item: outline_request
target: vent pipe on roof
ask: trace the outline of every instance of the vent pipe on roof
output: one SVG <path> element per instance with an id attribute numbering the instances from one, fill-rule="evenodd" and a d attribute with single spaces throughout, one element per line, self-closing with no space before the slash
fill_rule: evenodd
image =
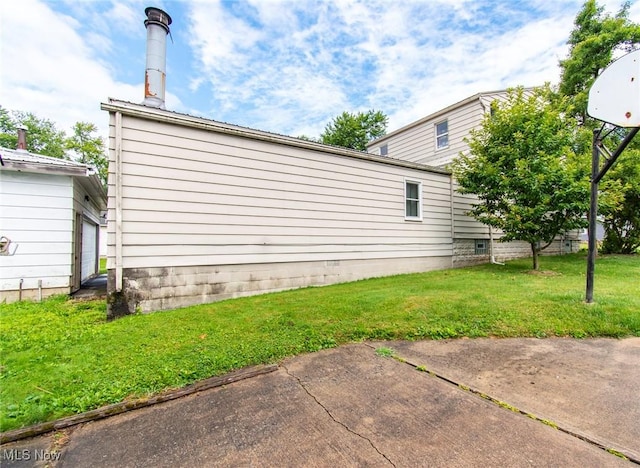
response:
<path id="1" fill-rule="evenodd" d="M 164 11 L 154 7 L 149 7 L 144 10 L 147 18 L 144 22 L 147 32 L 146 55 L 145 88 L 145 98 L 142 104 L 148 106 L 164 109 L 165 103 L 166 36 L 170 33 L 169 25 L 172 23 L 171 17 Z"/>
<path id="2" fill-rule="evenodd" d="M 17 150 L 22 151 L 27 151 L 27 141 L 26 137 L 27 129 L 25 126 L 18 126 L 17 129 L 18 135 Z"/>

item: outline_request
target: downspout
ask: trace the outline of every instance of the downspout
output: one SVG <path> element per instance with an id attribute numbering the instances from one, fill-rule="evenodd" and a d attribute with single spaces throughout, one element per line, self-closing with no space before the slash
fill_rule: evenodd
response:
<path id="1" fill-rule="evenodd" d="M 488 227 L 489 231 L 490 251 L 490 263 L 493 264 L 501 265 L 505 265 L 506 264 L 498 262 L 495 260 L 494 253 L 494 244 L 493 231 L 491 226 Z"/>
<path id="2" fill-rule="evenodd" d="M 122 176 L 122 112 L 115 112 L 115 290 L 118 292 L 122 291 L 123 285 L 123 257 L 122 253 L 123 249 L 122 218 L 122 201 L 123 197 Z"/>
<path id="3" fill-rule="evenodd" d="M 495 261 L 494 250 L 494 244 L 493 231 L 491 226 L 488 226 L 489 234 L 490 264 L 502 265 L 506 265 L 503 263 Z M 483 101 L 481 96 L 479 99 L 480 106 L 481 104 L 483 114 L 487 114 L 487 107 Z"/>
<path id="4" fill-rule="evenodd" d="M 451 268 L 453 268 L 455 263 L 456 250 L 455 249 L 455 222 L 454 199 L 454 179 L 453 174 L 450 174 L 450 204 L 451 226 L 452 253 L 451 260 Z"/>

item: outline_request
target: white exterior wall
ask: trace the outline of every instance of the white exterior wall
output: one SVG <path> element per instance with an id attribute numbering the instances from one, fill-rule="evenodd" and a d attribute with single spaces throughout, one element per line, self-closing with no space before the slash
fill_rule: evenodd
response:
<path id="1" fill-rule="evenodd" d="M 1 170 L 0 175 L 0 235 L 8 237 L 18 248 L 14 256 L 0 256 L 0 302 L 4 300 L 11 301 L 16 300 L 22 279 L 23 298 L 37 298 L 38 282 L 42 280 L 43 296 L 55 293 L 69 293 L 70 287 L 73 229 L 73 190 L 72 177 Z"/>
<path id="2" fill-rule="evenodd" d="M 470 136 L 470 131 L 480 126 L 485 113 L 489 111 L 492 102 L 507 100 L 507 91 L 498 91 L 478 94 L 388 134 L 377 141 L 370 144 L 368 150 L 378 154 L 382 145 L 387 145 L 388 157 L 435 166 L 445 166 L 450 163 L 462 152 L 468 151 L 468 145 L 464 140 Z M 475 239 L 490 239 L 489 227 L 477 221 L 467 214 L 477 197 L 469 194 L 461 194 L 457 192 L 457 185 L 454 179 L 452 183 L 451 198 L 453 226 L 451 234 L 453 238 L 453 263 L 456 267 L 489 262 L 490 254 L 475 254 Z M 531 255 L 530 247 L 527 243 L 515 241 L 504 243 L 498 242 L 503 234 L 498 230 L 493 233 L 493 254 L 497 262 Z M 436 125 L 444 120 L 448 122 L 449 147 L 442 149 L 436 149 Z M 547 254 L 577 251 L 577 242 L 565 246 L 560 239 L 543 252 Z M 577 239 L 573 232 L 570 239 Z M 525 94 L 532 93 L 530 88 Z"/>
<path id="3" fill-rule="evenodd" d="M 100 233 L 99 242 L 99 257 L 102 258 L 106 258 L 107 254 L 107 225 L 105 224 L 101 224 L 99 229 Z"/>
<path id="4" fill-rule="evenodd" d="M 121 135 L 121 161 L 122 212 L 119 218 L 116 212 L 116 139 L 115 116 L 111 113 L 109 201 L 108 206 L 108 261 L 110 292 L 116 290 L 117 243 L 121 235 L 123 288 L 135 293 L 135 303 L 143 310 L 172 307 L 259 292 L 451 266 L 452 253 L 450 183 L 448 174 L 376 162 L 273 142 L 129 116 L 123 113 Z M 404 178 L 423 182 L 423 222 L 405 221 Z M 121 232 L 117 228 L 118 218 L 121 222 Z"/>
<path id="5" fill-rule="evenodd" d="M 463 140 L 469 136 L 470 130 L 478 126 L 482 120 L 485 111 L 483 105 L 489 106 L 490 100 L 486 102 L 478 97 L 474 99 L 465 100 L 463 104 L 435 114 L 391 133 L 369 146 L 369 151 L 379 153 L 380 146 L 386 144 L 389 157 L 434 166 L 443 166 L 451 162 L 459 153 L 467 150 L 468 146 Z M 442 149 L 436 149 L 436 125 L 444 120 L 448 121 L 448 132 L 449 146 Z"/>

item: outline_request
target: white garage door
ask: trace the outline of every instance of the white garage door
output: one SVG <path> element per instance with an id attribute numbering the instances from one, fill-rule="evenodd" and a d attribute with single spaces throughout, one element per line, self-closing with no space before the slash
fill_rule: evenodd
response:
<path id="1" fill-rule="evenodd" d="M 97 255 L 97 232 L 98 226 L 86 220 L 83 220 L 82 235 L 82 246 L 81 281 L 84 281 L 96 273 L 97 267 L 96 263 Z"/>

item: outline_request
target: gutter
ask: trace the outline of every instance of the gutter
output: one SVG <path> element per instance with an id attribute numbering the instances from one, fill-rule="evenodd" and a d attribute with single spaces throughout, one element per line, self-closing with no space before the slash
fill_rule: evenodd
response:
<path id="1" fill-rule="evenodd" d="M 17 161 L 13 161 L 7 158 L 5 158 L 2 165 L 4 170 L 11 170 L 19 172 L 41 173 L 54 175 L 71 176 L 82 177 L 87 175 L 87 171 L 86 167 L 80 166 L 55 166 L 47 164 L 40 164 L 33 162 Z"/>

